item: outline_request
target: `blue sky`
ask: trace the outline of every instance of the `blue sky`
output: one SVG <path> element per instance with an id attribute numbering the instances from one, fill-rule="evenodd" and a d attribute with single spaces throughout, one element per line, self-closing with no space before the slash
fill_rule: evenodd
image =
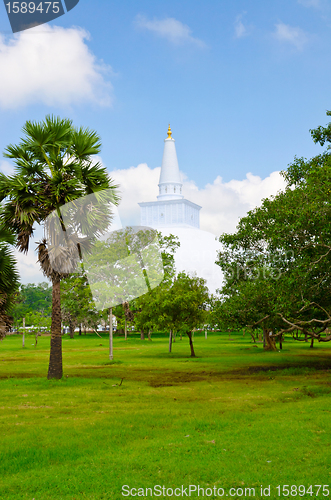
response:
<path id="1" fill-rule="evenodd" d="M 230 204 L 234 221 L 262 197 L 273 193 L 281 185 L 273 173 L 286 168 L 296 155 L 310 157 L 323 150 L 312 142 L 308 129 L 327 123 L 326 110 L 331 108 L 331 67 L 329 63 L 331 39 L 331 4 L 326 0 L 235 0 L 231 2 L 222 0 L 139 1 L 81 0 L 73 10 L 49 24 L 15 35 L 11 34 L 4 6 L 0 8 L 0 150 L 19 139 L 21 127 L 27 119 L 41 120 L 48 113 L 71 117 L 75 124 L 95 128 L 102 137 L 102 161 L 122 185 L 122 191 L 132 199 L 135 179 L 140 179 L 139 201 L 148 201 L 157 195 L 155 190 L 147 200 L 142 184 L 149 184 L 148 173 L 152 171 L 156 190 L 158 170 L 154 170 L 161 165 L 163 144 L 169 121 L 173 130 L 180 168 L 186 178 L 188 191 L 191 197 L 198 193 L 197 203 L 210 202 L 209 212 L 218 215 L 222 207 L 217 205 L 219 198 L 235 192 L 242 197 L 237 209 L 233 200 Z M 216 233 L 234 228 L 212 223 L 205 215 L 205 228 Z M 218 184 L 229 190 L 221 193 L 206 188 Z M 144 176 L 136 170 L 139 164 L 148 164 Z M 9 166 L 0 159 L 0 168 L 7 173 Z M 264 186 L 257 194 L 257 185 Z"/>
<path id="2" fill-rule="evenodd" d="M 162 143 L 169 121 L 173 129 L 181 169 L 201 187 L 220 174 L 226 181 L 244 177 L 248 171 L 263 177 L 273 171 L 285 168 L 295 155 L 311 156 L 320 150 L 310 140 L 309 129 L 326 122 L 325 110 L 331 107 L 329 54 L 331 37 L 331 7 L 324 0 L 222 1 L 136 1 L 114 2 L 109 0 L 81 1 L 73 10 L 50 24 L 66 28 L 79 27 L 90 33 L 90 40 L 84 41 L 96 59 L 111 67 L 101 74 L 105 81 L 112 82 L 111 106 L 82 101 L 71 105 L 45 105 L 36 99 L 15 109 L 2 109 L 0 119 L 0 149 L 17 140 L 25 119 L 42 119 L 47 112 L 69 116 L 78 124 L 84 124 L 96 129 L 103 138 L 102 158 L 109 168 L 125 168 L 145 162 L 151 167 L 159 166 L 162 158 Z M 162 22 L 170 18 L 179 22 L 190 32 L 171 36 L 171 27 L 161 36 Z M 9 44 L 9 24 L 3 7 L 0 22 L 0 30 L 5 33 L 5 43 Z M 147 23 L 156 25 L 153 31 Z"/>

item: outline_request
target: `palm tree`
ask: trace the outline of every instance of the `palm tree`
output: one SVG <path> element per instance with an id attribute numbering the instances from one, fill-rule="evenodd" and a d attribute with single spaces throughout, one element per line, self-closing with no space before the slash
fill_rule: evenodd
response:
<path id="1" fill-rule="evenodd" d="M 114 204 L 118 204 L 117 188 L 109 177 L 105 168 L 98 162 L 93 161 L 92 156 L 98 154 L 101 148 L 100 138 L 94 130 L 74 127 L 71 120 L 47 115 L 43 122 L 26 122 L 23 128 L 24 136 L 17 145 L 10 145 L 6 148 L 4 156 L 13 160 L 15 164 L 15 174 L 11 176 L 0 175 L 0 201 L 5 200 L 0 219 L 0 224 L 17 234 L 17 246 L 19 250 L 26 253 L 29 247 L 29 243 L 34 231 L 34 224 L 42 224 L 45 228 L 45 222 L 55 213 L 59 219 L 65 235 L 70 233 L 63 223 L 60 207 L 93 193 L 102 198 L 102 193 L 111 192 Z M 73 271 L 69 264 L 66 268 L 55 268 L 50 261 L 51 252 L 54 248 L 54 237 L 51 242 L 44 237 L 38 244 L 38 259 L 44 273 L 52 282 L 52 318 L 50 356 L 48 378 L 61 378 L 63 374 L 62 363 L 61 312 L 60 280 Z M 70 232 L 76 231 L 81 234 L 83 225 L 89 223 L 89 236 L 99 234 L 110 223 L 111 213 L 104 223 L 99 220 L 97 224 L 93 224 L 93 213 Z M 59 245 L 62 262 L 71 262 L 71 248 Z M 82 245 L 87 242 L 86 238 L 76 239 L 80 257 Z M 79 208 L 84 212 L 83 206 Z"/>
<path id="2" fill-rule="evenodd" d="M 3 339 L 12 322 L 12 319 L 9 315 L 11 308 L 13 304 L 15 295 L 18 289 L 19 283 L 19 277 L 16 268 L 16 263 L 9 246 L 15 243 L 15 237 L 9 232 L 2 228 L 0 228 L 0 339 Z"/>

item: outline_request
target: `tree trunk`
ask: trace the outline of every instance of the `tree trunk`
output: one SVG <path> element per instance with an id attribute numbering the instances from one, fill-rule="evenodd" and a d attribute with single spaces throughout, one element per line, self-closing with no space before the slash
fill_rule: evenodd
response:
<path id="1" fill-rule="evenodd" d="M 145 331 L 141 330 L 141 337 L 140 335 L 141 339 L 141 340 L 145 340 L 145 337 L 144 332 Z"/>
<path id="2" fill-rule="evenodd" d="M 192 332 L 187 332 L 188 338 L 189 336 L 189 341 L 191 353 L 191 357 L 195 357 L 194 347 L 193 345 L 192 336 Z"/>
<path id="3" fill-rule="evenodd" d="M 252 330 L 250 327 L 249 332 L 250 333 L 253 343 L 256 344 L 256 340 L 255 336 L 253 332 L 253 328 Z M 260 340 L 261 338 L 261 334 L 259 334 L 260 336 Z"/>
<path id="4" fill-rule="evenodd" d="M 274 337 L 273 339 L 271 330 L 266 329 L 265 331 L 264 329 L 265 334 L 266 344 L 265 350 L 267 350 L 276 351 L 277 349 L 276 347 Z"/>
<path id="5" fill-rule="evenodd" d="M 125 340 L 127 340 L 127 320 L 125 316 Z"/>
<path id="6" fill-rule="evenodd" d="M 263 329 L 263 346 L 265 350 L 266 347 L 266 331 L 267 330 Z"/>
<path id="7" fill-rule="evenodd" d="M 69 322 L 69 335 L 71 339 L 74 339 L 74 326 L 72 321 L 70 319 Z"/>
<path id="8" fill-rule="evenodd" d="M 314 338 L 312 337 L 311 339 L 310 348 L 313 348 L 314 342 Z"/>
<path id="9" fill-rule="evenodd" d="M 151 341 L 152 341 L 151 336 L 151 331 L 149 328 L 148 335 L 148 340 Z"/>
<path id="10" fill-rule="evenodd" d="M 79 334 L 81 337 L 82 333 L 82 325 L 80 322 L 79 327 Z"/>
<path id="11" fill-rule="evenodd" d="M 52 312 L 51 335 L 50 355 L 49 364 L 48 375 L 48 379 L 61 379 L 63 375 L 62 358 L 62 346 L 61 323 L 61 306 L 60 283 L 60 279 L 54 277 L 52 284 Z"/>
<path id="12" fill-rule="evenodd" d="M 23 319 L 23 332 L 22 343 L 22 347 L 25 347 L 25 316 Z"/>
<path id="13" fill-rule="evenodd" d="M 109 359 L 112 360 L 113 360 L 113 319 L 112 308 L 109 308 Z"/>
<path id="14" fill-rule="evenodd" d="M 279 345 L 281 351 L 282 349 L 282 341 L 283 343 L 282 334 L 279 338 Z"/>
<path id="15" fill-rule="evenodd" d="M 170 330 L 169 337 L 169 353 L 171 353 L 172 349 L 172 330 Z"/>

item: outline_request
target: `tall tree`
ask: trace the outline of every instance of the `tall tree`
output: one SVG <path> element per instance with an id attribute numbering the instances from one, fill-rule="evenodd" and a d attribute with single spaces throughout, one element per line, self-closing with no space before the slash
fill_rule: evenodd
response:
<path id="1" fill-rule="evenodd" d="M 203 326 L 207 318 L 207 312 L 209 301 L 209 295 L 205 280 L 202 278 L 188 276 L 186 273 L 179 273 L 170 289 L 165 292 L 160 308 L 159 319 L 160 324 L 168 327 L 173 332 L 181 332 L 187 335 L 189 339 L 190 351 L 191 357 L 195 357 L 195 354 L 192 335 L 194 330 Z"/>
<path id="2" fill-rule="evenodd" d="M 164 236 L 161 232 L 157 232 L 161 253 L 164 274 L 163 279 L 160 285 L 147 293 L 135 299 L 134 308 L 136 312 L 134 319 L 136 328 L 145 334 L 147 331 L 150 340 L 150 332 L 154 329 L 160 326 L 158 321 L 159 315 L 159 306 L 162 302 L 162 298 L 165 291 L 169 289 L 173 283 L 176 275 L 175 262 L 174 256 L 177 249 L 180 245 L 178 237 L 171 234 L 168 236 Z"/>
<path id="3" fill-rule="evenodd" d="M 22 325 L 23 318 L 27 315 L 37 312 L 41 314 L 45 318 L 51 317 L 52 297 L 52 289 L 47 282 L 36 284 L 32 283 L 28 284 L 21 284 L 18 295 L 15 299 L 15 304 L 12 313 L 14 320 L 14 324 L 20 326 Z"/>
<path id="4" fill-rule="evenodd" d="M 100 199 L 104 190 L 113 191 L 113 201 L 117 202 L 116 188 L 109 177 L 105 168 L 92 158 L 101 150 L 101 141 L 97 133 L 87 128 L 75 128 L 71 120 L 48 116 L 41 122 L 27 121 L 23 128 L 24 136 L 17 145 L 9 145 L 5 151 L 5 157 L 12 159 L 15 165 L 15 175 L 7 177 L 1 173 L 0 180 L 0 200 L 5 200 L 0 222 L 17 234 L 17 246 L 20 251 L 28 252 L 29 242 L 33 235 L 35 224 L 45 224 L 46 219 L 55 211 L 60 220 L 62 229 L 65 233 L 60 207 L 86 195 L 97 193 Z M 38 258 L 43 272 L 52 281 L 52 317 L 50 359 L 48 373 L 48 378 L 61 378 L 63 374 L 62 361 L 61 310 L 60 280 L 69 274 L 72 268 L 56 269 L 51 265 L 47 242 L 45 238 L 38 244 Z M 76 221 L 76 231 L 85 233 L 86 224 L 90 225 L 90 233 L 99 234 L 104 224 L 98 220 L 98 211 L 91 211 L 86 215 L 86 207 L 80 206 L 83 221 Z M 72 257 L 70 248 L 64 246 L 61 250 L 62 261 L 70 263 Z"/>
<path id="5" fill-rule="evenodd" d="M 148 328 L 157 328 L 163 331 L 180 332 L 188 335 L 189 340 L 191 357 L 195 357 L 192 334 L 195 329 L 203 326 L 206 321 L 209 298 L 208 289 L 203 278 L 191 277 L 183 273 L 179 273 L 177 277 L 170 283 L 165 282 L 141 298 L 140 306 L 141 304 L 140 312 L 136 314 L 136 325 L 144 325 Z"/>
<path id="6" fill-rule="evenodd" d="M 101 319 L 100 314 L 95 310 L 95 306 L 90 288 L 84 272 L 73 274 L 61 281 L 61 294 L 62 298 L 61 302 L 62 316 L 63 323 L 69 327 L 69 333 L 71 338 L 74 338 L 74 332 L 76 327 L 82 324 L 86 326 L 92 323 L 92 318 L 97 324 Z"/>
<path id="7" fill-rule="evenodd" d="M 331 212 L 330 203 L 331 181 L 331 157 L 329 147 L 325 152 L 309 160 L 302 158 L 296 158 L 286 171 L 282 173 L 287 183 L 285 190 L 270 198 L 264 200 L 261 206 L 253 210 L 239 222 L 236 233 L 222 235 L 220 240 L 223 244 L 223 249 L 219 255 L 218 263 L 225 274 L 225 284 L 222 290 L 224 304 L 229 306 L 237 301 L 242 321 L 246 321 L 255 326 L 262 324 L 263 328 L 273 331 L 272 336 L 281 338 L 284 333 L 290 333 L 298 340 L 316 339 L 322 342 L 330 341 L 331 313 L 331 234 L 330 230 Z M 331 123 L 326 127 L 319 127 L 311 132 L 314 141 L 323 145 L 331 140 Z"/>

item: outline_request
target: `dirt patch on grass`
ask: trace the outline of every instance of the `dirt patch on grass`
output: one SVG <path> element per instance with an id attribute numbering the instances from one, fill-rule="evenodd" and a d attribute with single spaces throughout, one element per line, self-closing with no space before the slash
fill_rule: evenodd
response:
<path id="1" fill-rule="evenodd" d="M 324 370 L 326 371 L 331 369 L 331 362 L 311 361 L 313 362 L 279 364 L 280 365 L 270 365 L 250 366 L 246 368 L 238 370 L 235 370 L 231 373 L 240 373 L 247 374 L 247 373 L 251 374 L 255 373 L 272 371 L 273 372 L 295 369 L 304 370 L 308 369 L 311 370 Z"/>
<path id="2" fill-rule="evenodd" d="M 11 379 L 16 379 L 35 378 L 46 378 L 46 376 L 45 374 L 41 374 L 23 373 L 14 373 L 12 374 L 0 374 L 0 380 Z"/>
<path id="3" fill-rule="evenodd" d="M 208 379 L 212 374 L 207 375 L 203 374 L 188 373 L 178 372 L 173 372 L 170 374 L 162 375 L 157 377 L 153 377 L 149 382 L 150 387 L 158 387 L 173 386 L 193 382 L 202 381 Z"/>
<path id="4" fill-rule="evenodd" d="M 173 386 L 200 381 L 212 381 L 240 379 L 249 377 L 255 374 L 268 374 L 268 372 L 275 372 L 281 375 L 303 375 L 307 372 L 314 371 L 331 371 L 331 366 L 330 362 L 325 362 L 315 361 L 317 362 L 306 363 L 308 362 L 289 364 L 249 366 L 244 368 L 227 371 L 203 371 L 196 373 L 179 372 L 159 373 L 156 377 L 154 374 L 150 374 L 144 379 L 153 387 Z"/>

